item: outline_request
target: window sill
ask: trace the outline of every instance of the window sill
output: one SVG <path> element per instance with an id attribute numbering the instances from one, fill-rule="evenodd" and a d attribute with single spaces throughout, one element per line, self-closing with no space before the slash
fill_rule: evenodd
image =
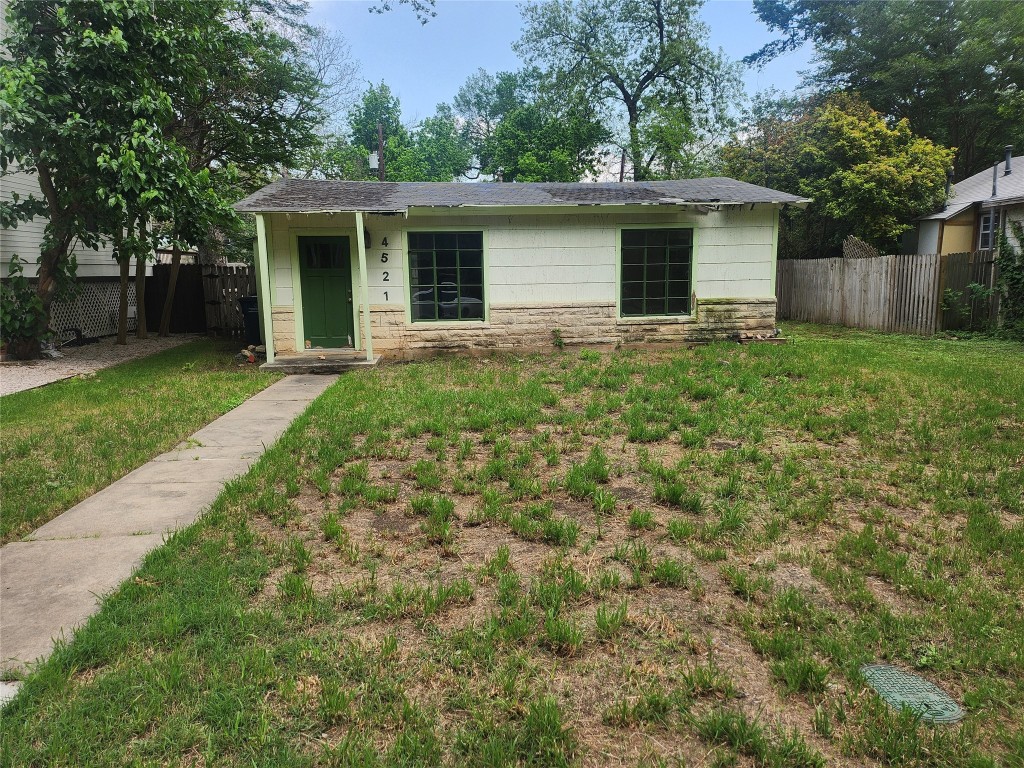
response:
<path id="1" fill-rule="evenodd" d="M 446 330 L 463 329 L 469 328 L 476 329 L 486 329 L 491 327 L 489 321 L 483 320 L 469 320 L 453 321 L 447 320 L 445 321 L 428 321 L 406 322 L 406 329 L 414 331 Z"/>
<path id="2" fill-rule="evenodd" d="M 617 317 L 616 322 L 619 325 L 638 325 L 661 324 L 685 324 L 692 323 L 696 321 L 695 315 L 691 314 L 689 315 L 661 315 Z"/>

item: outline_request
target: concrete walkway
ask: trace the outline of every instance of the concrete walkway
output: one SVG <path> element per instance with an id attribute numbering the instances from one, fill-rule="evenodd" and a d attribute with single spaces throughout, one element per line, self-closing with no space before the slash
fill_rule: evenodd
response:
<path id="1" fill-rule="evenodd" d="M 167 533 L 190 524 L 217 498 L 225 482 L 246 471 L 308 405 L 338 378 L 330 375 L 288 376 L 205 427 L 170 452 L 161 455 L 36 530 L 27 539 L 0 548 L 0 671 L 28 669 L 28 665 L 49 655 L 55 637 L 67 636 L 97 610 L 100 599 L 132 574 L 147 553 L 162 544 Z"/>

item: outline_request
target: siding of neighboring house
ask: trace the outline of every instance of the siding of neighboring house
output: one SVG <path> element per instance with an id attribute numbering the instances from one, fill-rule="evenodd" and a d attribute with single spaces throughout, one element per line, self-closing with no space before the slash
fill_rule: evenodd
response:
<path id="1" fill-rule="evenodd" d="M 960 253 L 975 251 L 977 234 L 975 211 L 973 207 L 966 211 L 945 221 L 942 228 L 941 249 L 941 254 Z"/>
<path id="2" fill-rule="evenodd" d="M 366 216 L 368 279 L 374 348 L 396 356 L 410 356 L 421 350 L 447 348 L 549 347 L 556 327 L 568 343 L 600 343 L 676 341 L 710 335 L 771 333 L 775 323 L 775 209 L 769 206 L 730 208 L 705 214 L 675 208 L 668 212 L 493 214 L 462 214 L 452 211 L 404 216 Z M 443 230 L 480 230 L 484 232 L 486 317 L 484 321 L 410 322 L 405 247 L 407 232 Z M 692 289 L 697 298 L 697 312 L 688 316 L 621 318 L 618 311 L 619 235 L 622 227 L 695 227 Z M 272 273 L 271 299 L 275 349 L 282 353 L 302 348 L 296 325 L 295 237 L 305 232 L 350 234 L 353 248 L 352 286 L 358 287 L 352 214 L 269 214 L 268 250 Z"/>
<path id="3" fill-rule="evenodd" d="M 35 264 L 38 257 L 46 223 L 46 217 L 37 216 L 33 220 L 19 223 L 15 229 L 0 229 L 0 276 L 6 277 L 11 256 L 16 253 L 26 265 L 25 271 L 28 276 L 35 276 Z M 109 246 L 104 246 L 99 249 L 88 249 L 78 245 L 75 250 L 78 266 L 77 275 L 83 278 L 117 278 L 118 268 Z M 41 195 L 35 173 L 18 172 L 0 177 L 0 194 L 5 199 L 10 199 L 13 192 L 23 199 L 31 195 L 40 199 Z"/>
<path id="4" fill-rule="evenodd" d="M 1024 203 L 1014 205 L 1003 208 L 1003 213 L 1006 222 L 1014 221 L 1020 223 L 1024 227 Z M 1007 225 L 1005 230 L 1008 240 L 1016 247 L 1024 247 L 1024 243 L 1018 243 L 1015 238 L 1012 229 Z"/>
<path id="5" fill-rule="evenodd" d="M 983 215 L 992 210 L 1010 211 L 1011 218 L 1018 215 L 1024 205 L 1020 202 L 1024 194 L 1024 155 L 1008 160 L 1004 158 L 994 166 L 995 178 L 991 167 L 957 183 L 945 208 L 918 220 L 916 253 L 921 254 L 935 254 L 941 249 L 942 254 L 972 252 L 980 248 L 980 227 Z"/>
<path id="6" fill-rule="evenodd" d="M 938 220 L 927 220 L 920 222 L 919 227 L 916 252 L 920 254 L 933 254 L 938 253 L 939 247 L 939 237 L 942 227 L 943 222 Z"/>
<path id="7" fill-rule="evenodd" d="M 87 336 L 105 336 L 117 333 L 116 319 L 119 302 L 119 268 L 108 245 L 96 249 L 89 249 L 77 244 L 73 251 L 77 262 L 78 294 L 69 301 L 52 303 L 50 324 L 53 329 L 77 328 Z M 25 276 L 35 277 L 37 273 L 37 262 L 47 220 L 44 216 L 37 216 L 32 221 L 20 222 L 14 229 L 0 229 L 0 278 L 7 278 L 12 257 L 16 253 L 23 263 Z M 12 164 L 7 175 L 0 176 L 0 197 L 10 199 L 15 192 L 22 200 L 30 195 L 41 197 L 35 173 L 17 172 Z M 133 280 L 129 286 L 129 329 L 135 328 L 135 289 Z M 147 274 L 152 274 L 152 268 L 147 266 Z"/>

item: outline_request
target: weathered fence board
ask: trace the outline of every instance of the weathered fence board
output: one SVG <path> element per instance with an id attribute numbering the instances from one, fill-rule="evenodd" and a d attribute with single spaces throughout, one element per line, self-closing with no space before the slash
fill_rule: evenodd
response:
<path id="1" fill-rule="evenodd" d="M 998 314 L 997 267 L 990 252 L 979 253 L 886 255 L 808 260 L 783 260 L 778 263 L 777 292 L 779 318 L 928 336 L 940 330 L 968 327 L 975 328 L 994 324 Z"/>
<path id="2" fill-rule="evenodd" d="M 201 266 L 193 264 L 182 264 L 179 269 L 172 308 L 169 332 L 174 333 L 206 333 L 205 303 Z M 146 281 L 146 311 L 147 325 L 150 332 L 155 332 L 160 326 L 164 305 L 169 288 L 172 267 L 168 264 L 155 263 L 153 267 L 153 273 Z"/>
<path id="3" fill-rule="evenodd" d="M 995 287 L 998 280 L 998 265 L 990 251 L 952 254 L 945 257 L 940 280 L 939 294 L 941 326 L 944 330 L 977 329 L 994 325 L 997 319 L 999 304 L 999 295 Z"/>
<path id="4" fill-rule="evenodd" d="M 218 266 L 203 266 L 203 287 L 206 309 L 206 324 L 208 332 L 215 335 L 238 336 L 243 335 L 244 331 L 243 317 L 238 302 L 240 297 L 256 295 L 255 273 L 250 265 L 220 265 Z"/>

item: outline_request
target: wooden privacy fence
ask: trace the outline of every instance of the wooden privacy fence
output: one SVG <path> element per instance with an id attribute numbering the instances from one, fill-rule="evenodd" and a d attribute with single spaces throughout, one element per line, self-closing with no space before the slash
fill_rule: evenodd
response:
<path id="1" fill-rule="evenodd" d="M 807 260 L 782 260 L 778 262 L 777 283 L 778 315 L 780 319 L 831 324 L 893 332 L 929 335 L 939 331 L 994 324 L 998 313 L 997 266 L 990 251 L 976 253 L 887 255 L 859 258 L 834 258 Z"/>
<path id="2" fill-rule="evenodd" d="M 205 311 L 205 300 L 201 267 L 194 264 L 181 264 L 177 276 L 169 329 L 170 333 L 205 333 L 207 329 Z M 170 264 L 155 263 L 152 268 L 152 275 L 146 279 L 145 293 L 146 323 L 151 332 L 159 328 L 168 291 L 172 269 Z"/>
<path id="3" fill-rule="evenodd" d="M 240 336 L 244 334 L 243 318 L 237 299 L 246 296 L 254 296 L 257 290 L 254 269 L 250 265 L 203 266 L 203 291 L 205 298 L 207 332 L 213 335 Z"/>

